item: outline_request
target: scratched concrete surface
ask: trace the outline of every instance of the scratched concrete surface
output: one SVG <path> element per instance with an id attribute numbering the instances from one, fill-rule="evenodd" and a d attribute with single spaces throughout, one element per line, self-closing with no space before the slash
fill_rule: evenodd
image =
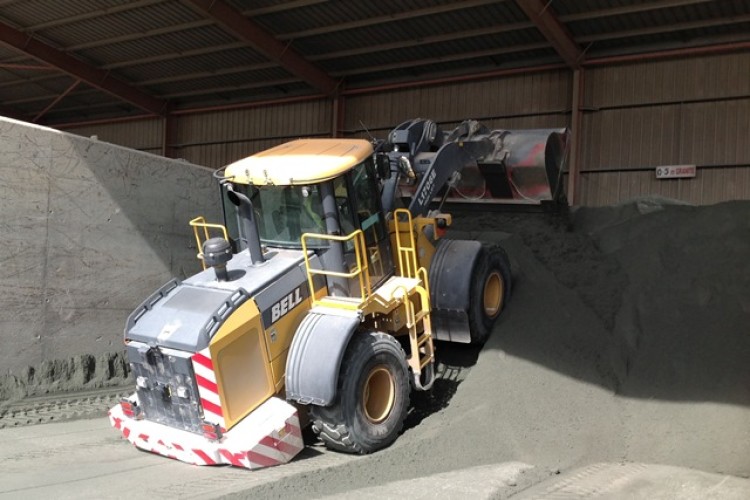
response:
<path id="1" fill-rule="evenodd" d="M 0 327 L 0 376 L 11 376 L 22 385 L 30 378 L 59 377 L 59 371 L 74 372 L 112 359 L 110 353 L 120 351 L 125 318 L 149 293 L 172 277 L 184 277 L 197 271 L 199 266 L 188 220 L 200 214 L 215 222 L 219 217 L 217 185 L 206 168 L 0 117 Z"/>

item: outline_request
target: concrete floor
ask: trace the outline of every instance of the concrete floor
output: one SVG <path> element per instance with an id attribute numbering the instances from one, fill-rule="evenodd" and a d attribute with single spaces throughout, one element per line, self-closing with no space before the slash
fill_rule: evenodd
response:
<path id="1" fill-rule="evenodd" d="M 246 498 L 254 488 L 264 485 L 265 495 L 283 498 L 283 488 L 274 491 L 273 483 L 302 474 L 308 477 L 324 470 L 330 475 L 340 466 L 363 458 L 334 453 L 315 447 L 309 447 L 289 465 L 252 472 L 226 467 L 196 467 L 138 451 L 115 433 L 105 418 L 92 419 L 0 430 L 0 499 L 56 499 L 157 498 Z M 669 498 L 692 499 L 750 499 L 750 480 L 678 467 L 635 463 L 617 464 L 602 463 L 589 465 L 550 478 L 530 465 L 518 461 L 480 466 L 375 486 L 355 489 L 328 498 L 438 498 L 468 498 L 569 499 L 592 498 L 635 499 Z"/>

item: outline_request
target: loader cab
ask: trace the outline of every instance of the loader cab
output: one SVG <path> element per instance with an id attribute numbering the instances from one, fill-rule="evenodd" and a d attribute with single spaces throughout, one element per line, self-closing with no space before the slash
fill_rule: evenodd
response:
<path id="1" fill-rule="evenodd" d="M 229 190 L 241 193 L 251 201 L 261 245 L 267 249 L 277 248 L 302 249 L 302 234 L 349 235 L 360 229 L 364 235 L 369 273 L 372 284 L 377 285 L 393 274 L 394 268 L 386 220 L 381 205 L 379 185 L 374 164 L 372 147 L 367 141 L 340 139 L 307 139 L 284 144 L 234 163 L 225 169 L 222 180 L 224 219 L 235 251 L 242 251 L 246 246 L 245 226 L 236 207 L 230 200 Z M 324 266 L 330 270 L 346 273 L 355 265 L 355 249 L 352 241 L 342 242 L 312 238 L 307 238 L 306 247 L 318 254 Z M 339 295 L 355 295 L 354 290 L 341 284 L 341 279 L 338 284 L 329 283 L 329 292 L 337 290 Z"/>

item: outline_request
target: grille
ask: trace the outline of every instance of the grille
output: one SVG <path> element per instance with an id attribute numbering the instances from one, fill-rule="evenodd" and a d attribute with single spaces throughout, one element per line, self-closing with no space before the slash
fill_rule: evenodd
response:
<path id="1" fill-rule="evenodd" d="M 132 343 L 127 347 L 133 375 L 137 383 L 137 394 L 145 419 L 169 426 L 202 435 L 202 423 L 203 417 L 193 370 L 190 353 L 168 349 L 153 347 L 138 343 Z"/>

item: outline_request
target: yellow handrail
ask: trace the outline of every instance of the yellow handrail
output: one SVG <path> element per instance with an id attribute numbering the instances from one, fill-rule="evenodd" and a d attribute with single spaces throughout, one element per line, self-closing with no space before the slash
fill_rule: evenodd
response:
<path id="1" fill-rule="evenodd" d="M 414 239 L 414 232 L 412 226 L 412 219 L 411 212 L 406 209 L 399 208 L 394 211 L 394 215 L 396 234 L 397 256 L 398 256 L 399 270 L 402 276 L 413 278 L 418 277 L 418 272 L 416 252 L 416 245 Z M 404 242 L 404 236 L 402 232 L 403 225 L 406 225 L 406 230 L 408 233 L 408 241 Z M 406 223 L 401 223 L 399 219 L 399 215 L 404 215 L 406 219 Z"/>
<path id="2" fill-rule="evenodd" d="M 424 267 L 420 267 L 417 271 L 417 277 L 421 279 L 423 287 L 426 292 L 426 299 L 427 309 L 431 311 L 430 298 L 430 290 L 428 276 L 426 269 Z"/>
<path id="3" fill-rule="evenodd" d="M 202 215 L 190 221 L 189 224 L 193 229 L 198 251 L 197 257 L 201 262 L 204 270 L 207 268 L 203 259 L 202 246 L 204 241 L 208 240 L 210 236 L 209 229 L 221 229 L 224 239 L 228 241 L 229 239 L 227 230 L 225 226 L 220 224 L 207 223 Z M 202 242 L 200 239 L 199 228 L 203 228 L 204 238 Z"/>
<path id="4" fill-rule="evenodd" d="M 315 290 L 313 280 L 313 275 L 322 275 L 349 278 L 358 278 L 359 283 L 360 297 L 363 302 L 371 295 L 371 285 L 366 255 L 367 255 L 364 233 L 358 229 L 348 235 L 343 236 L 313 233 L 304 233 L 301 238 L 306 269 L 311 296 L 315 305 L 319 302 L 316 298 Z M 309 254 L 307 247 L 307 239 L 314 239 L 343 242 L 354 241 L 355 259 L 356 265 L 354 269 L 349 272 L 343 272 L 320 269 L 314 269 L 310 267 Z"/>

